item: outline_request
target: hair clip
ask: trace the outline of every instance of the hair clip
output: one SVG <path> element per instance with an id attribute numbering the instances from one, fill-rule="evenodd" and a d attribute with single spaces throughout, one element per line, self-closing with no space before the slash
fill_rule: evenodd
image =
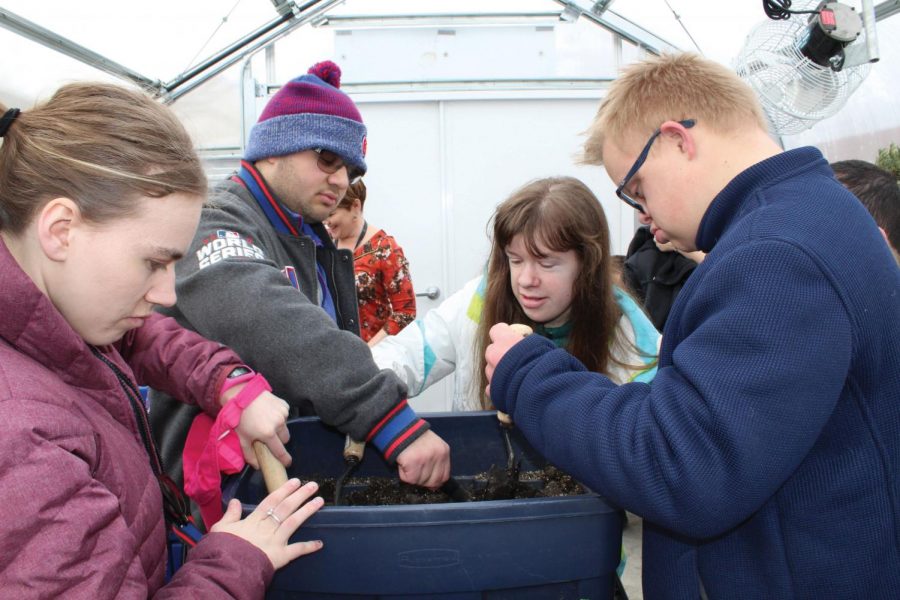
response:
<path id="1" fill-rule="evenodd" d="M 4 137 L 15 120 L 21 112 L 19 108 L 9 108 L 0 119 L 0 138 Z"/>

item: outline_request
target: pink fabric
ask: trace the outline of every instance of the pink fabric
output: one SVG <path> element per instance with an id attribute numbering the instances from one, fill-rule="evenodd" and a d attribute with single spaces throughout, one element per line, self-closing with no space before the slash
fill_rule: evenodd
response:
<path id="1" fill-rule="evenodd" d="M 188 433 L 183 454 L 185 492 L 199 505 L 204 524 L 208 528 L 222 518 L 221 473 L 230 474 L 239 472 L 245 464 L 239 439 L 235 431 L 244 409 L 264 391 L 271 391 L 271 387 L 261 374 L 252 373 L 227 381 L 221 392 L 246 381 L 245 386 L 222 408 L 215 420 L 203 412 L 196 416 Z"/>

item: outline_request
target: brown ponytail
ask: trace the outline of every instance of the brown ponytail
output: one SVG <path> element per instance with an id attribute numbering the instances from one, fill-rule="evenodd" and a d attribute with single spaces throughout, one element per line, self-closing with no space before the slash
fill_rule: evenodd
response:
<path id="1" fill-rule="evenodd" d="M 98 223 L 133 214 L 138 196 L 161 197 L 177 192 L 206 195 L 206 177 L 189 136 L 173 112 L 144 93 L 119 86 L 100 83 L 74 83 L 63 86 L 46 102 L 30 110 L 23 110 L 10 125 L 0 143 L 0 230 L 13 234 L 21 233 L 39 209 L 52 198 L 68 197 L 77 203 L 86 219 Z M 0 103 L 0 114 L 8 109 Z"/>

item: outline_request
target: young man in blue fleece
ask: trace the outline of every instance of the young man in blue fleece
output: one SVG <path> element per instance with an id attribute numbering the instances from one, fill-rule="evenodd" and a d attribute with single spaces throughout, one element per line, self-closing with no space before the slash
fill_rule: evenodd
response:
<path id="1" fill-rule="evenodd" d="M 537 335 L 522 340 L 504 324 L 495 325 L 487 353 L 490 396 L 498 409 L 507 412 L 541 454 L 613 501 L 644 518 L 643 585 L 647 599 L 900 598 L 900 270 L 867 210 L 838 182 L 821 154 L 810 146 L 785 152 L 768 136 L 764 114 L 751 90 L 725 67 L 691 54 L 659 57 L 631 66 L 611 87 L 590 130 L 585 149 L 586 162 L 604 165 L 621 199 L 636 209 L 660 242 L 671 241 L 679 250 L 708 252 L 674 303 L 664 331 L 658 373 L 653 383 L 613 384 Z"/>

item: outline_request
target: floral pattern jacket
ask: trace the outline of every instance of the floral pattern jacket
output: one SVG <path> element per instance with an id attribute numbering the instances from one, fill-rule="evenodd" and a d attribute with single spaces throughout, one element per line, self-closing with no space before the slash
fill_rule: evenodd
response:
<path id="1" fill-rule="evenodd" d="M 360 335 L 366 342 L 382 329 L 386 330 L 389 335 L 395 335 L 414 320 L 416 316 L 415 295 L 409 271 L 409 264 L 401 248 L 393 237 L 386 234 L 383 230 L 380 230 L 367 242 L 354 250 L 354 263 L 359 309 Z"/>

